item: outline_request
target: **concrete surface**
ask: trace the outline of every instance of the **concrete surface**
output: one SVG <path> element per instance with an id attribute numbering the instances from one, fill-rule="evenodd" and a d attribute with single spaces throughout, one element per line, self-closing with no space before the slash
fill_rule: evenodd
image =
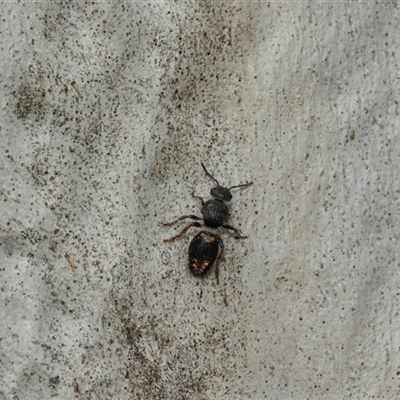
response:
<path id="1" fill-rule="evenodd" d="M 0 399 L 46 399 L 389 399 L 400 398 L 400 257 L 399 252 L 400 200 L 400 122 L 399 7 L 395 2 L 176 2 L 67 2 L 3 3 L 0 9 L 1 134 L 0 353 Z M 192 191 L 207 198 L 211 183 L 200 167 L 200 161 L 226 186 L 254 180 L 254 186 L 234 192 L 231 223 L 250 238 L 237 242 L 229 232 L 221 232 L 227 252 L 220 268 L 220 286 L 212 273 L 202 280 L 191 277 L 187 267 L 187 247 L 196 229 L 175 243 L 162 243 L 185 225 L 166 228 L 161 224 L 186 213 L 199 213 L 199 202 L 191 197 Z"/>

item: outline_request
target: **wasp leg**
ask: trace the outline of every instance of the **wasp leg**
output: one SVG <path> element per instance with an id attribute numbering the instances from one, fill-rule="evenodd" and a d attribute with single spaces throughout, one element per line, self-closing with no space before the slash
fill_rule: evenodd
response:
<path id="1" fill-rule="evenodd" d="M 215 276 L 217 285 L 219 285 L 219 267 L 217 264 L 215 267 Z"/>
<path id="2" fill-rule="evenodd" d="M 219 285 L 219 264 L 223 256 L 224 250 L 224 245 L 221 238 L 219 238 L 218 241 L 218 243 L 220 247 L 220 252 L 217 257 L 215 264 L 215 273 L 217 285 Z"/>
<path id="3" fill-rule="evenodd" d="M 235 232 L 235 238 L 238 239 L 244 239 L 248 237 L 246 236 L 241 235 L 237 229 L 229 225 L 223 225 L 221 226 L 225 228 L 226 229 L 231 230 Z"/>
<path id="4" fill-rule="evenodd" d="M 203 198 L 195 195 L 193 191 L 192 196 L 193 197 L 200 200 L 203 206 L 204 202 Z"/>
<path id="5" fill-rule="evenodd" d="M 226 288 L 224 288 L 223 295 L 223 301 L 226 307 L 227 305 L 228 307 L 228 304 L 226 292 Z"/>
<path id="6" fill-rule="evenodd" d="M 192 227 L 201 227 L 201 224 L 197 222 L 193 222 L 195 223 L 192 223 L 183 229 L 180 233 L 175 236 L 172 237 L 168 239 L 164 239 L 164 242 L 170 242 L 174 241 L 183 235 Z"/>
<path id="7" fill-rule="evenodd" d="M 163 226 L 171 226 L 183 220 L 189 218 L 198 221 L 202 219 L 194 215 L 186 215 L 184 216 L 183 216 L 174 221 L 168 223 L 164 223 Z"/>

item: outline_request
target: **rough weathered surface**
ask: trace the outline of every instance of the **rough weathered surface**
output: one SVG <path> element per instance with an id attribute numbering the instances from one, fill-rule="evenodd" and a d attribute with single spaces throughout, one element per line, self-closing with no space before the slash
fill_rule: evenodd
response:
<path id="1" fill-rule="evenodd" d="M 90 3 L 13 3 L 1 5 L 0 49 L 1 99 L 0 132 L 0 270 L 0 398 L 8 399 L 254 399 L 291 399 L 396 398 L 400 396 L 400 281 L 399 228 L 400 224 L 399 9 L 395 2 L 329 3 L 179 2 Z M 175 243 L 162 243 L 185 225 L 164 228 L 161 224 L 187 213 L 199 214 L 201 204 L 190 196 L 193 191 L 207 199 L 211 183 L 200 166 L 202 160 L 220 183 L 228 186 L 254 180 L 254 186 L 233 192 L 230 223 L 250 238 L 237 242 L 229 232 L 218 230 L 225 244 L 225 259 L 220 266 L 220 286 L 212 275 L 197 280 L 187 270 L 187 249 L 196 229 Z"/>

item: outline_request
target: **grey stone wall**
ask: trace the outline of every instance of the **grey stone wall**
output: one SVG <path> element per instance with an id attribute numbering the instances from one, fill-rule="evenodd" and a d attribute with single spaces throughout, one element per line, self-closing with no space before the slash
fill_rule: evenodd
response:
<path id="1" fill-rule="evenodd" d="M 176 2 L 75 2 L 3 3 L 0 10 L 1 91 L 0 146 L 0 283 L 0 397 L 6 399 L 294 399 L 395 398 L 400 396 L 400 273 L 399 228 L 400 224 L 399 9 L 396 2 Z M 238 242 L 228 231 L 219 230 L 226 249 L 217 284 L 213 273 L 200 280 L 187 271 L 187 249 L 195 229 L 174 243 L 163 243 L 186 225 L 164 228 L 162 224 L 184 214 L 199 214 L 199 203 L 190 193 L 208 198 L 211 182 L 200 167 L 202 161 L 221 183 L 229 186 L 253 180 L 254 186 L 233 192 L 230 223 L 249 237 Z"/>

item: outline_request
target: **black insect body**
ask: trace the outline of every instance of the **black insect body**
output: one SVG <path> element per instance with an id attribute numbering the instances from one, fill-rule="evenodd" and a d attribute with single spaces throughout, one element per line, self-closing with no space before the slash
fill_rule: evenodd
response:
<path id="1" fill-rule="evenodd" d="M 216 228 L 223 226 L 224 222 L 226 222 L 230 215 L 229 210 L 227 206 L 223 201 L 219 199 L 215 199 L 209 200 L 204 203 L 202 199 L 202 205 L 201 212 L 203 216 L 204 224 L 209 227 Z"/>
<path id="2" fill-rule="evenodd" d="M 196 196 L 192 192 L 192 196 L 201 200 L 202 204 L 201 212 L 203 216 L 203 218 L 194 215 L 185 215 L 172 222 L 164 224 L 164 226 L 170 226 L 189 218 L 196 221 L 200 221 L 203 219 L 204 225 L 208 227 L 215 228 L 222 227 L 235 232 L 235 238 L 247 238 L 247 236 L 242 236 L 237 229 L 225 223 L 229 218 L 230 214 L 227 206 L 223 201 L 230 201 L 232 198 L 231 190 L 237 188 L 251 186 L 253 182 L 237 185 L 230 188 L 223 187 L 219 183 L 206 169 L 203 163 L 201 164 L 205 172 L 217 185 L 217 186 L 211 189 L 210 194 L 216 198 L 204 202 L 203 198 Z M 202 225 L 198 222 L 193 222 L 182 230 L 179 234 L 163 241 L 167 242 L 171 242 L 177 239 L 187 232 L 192 227 L 199 227 Z"/>
<path id="3" fill-rule="evenodd" d="M 204 231 L 202 231 L 194 237 L 189 246 L 189 268 L 193 275 L 198 276 L 202 276 L 207 273 L 215 262 L 217 266 L 223 254 L 224 245 L 219 235 Z"/>

